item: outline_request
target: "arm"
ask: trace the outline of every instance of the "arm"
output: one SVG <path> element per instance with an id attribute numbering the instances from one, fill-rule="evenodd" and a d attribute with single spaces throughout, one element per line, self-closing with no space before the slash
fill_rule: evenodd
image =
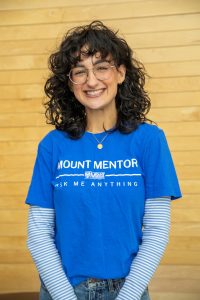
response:
<path id="1" fill-rule="evenodd" d="M 144 227 L 142 241 L 137 254 L 132 263 L 129 274 L 126 278 L 125 282 L 116 299 L 117 300 L 140 300 L 142 295 L 154 273 L 159 264 L 162 257 L 164 253 L 168 240 L 170 225 L 170 207 L 171 199 L 168 197 L 164 197 L 160 198 L 146 199 L 145 212 L 143 222 Z"/>
<path id="2" fill-rule="evenodd" d="M 55 214 L 54 209 L 43 208 L 36 206 L 30 206 L 29 211 L 28 236 L 27 244 L 39 273 L 53 300 L 76 300 L 77 298 L 72 287 L 67 278 L 63 269 L 60 257 L 55 245 L 54 240 L 55 234 L 54 230 L 55 224 Z"/>

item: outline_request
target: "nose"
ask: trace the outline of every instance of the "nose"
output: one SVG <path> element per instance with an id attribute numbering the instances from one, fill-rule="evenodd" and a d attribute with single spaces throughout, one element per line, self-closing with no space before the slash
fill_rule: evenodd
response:
<path id="1" fill-rule="evenodd" d="M 87 82 L 86 82 L 88 86 L 92 87 L 97 85 L 98 84 L 98 80 L 95 75 L 93 71 L 93 69 L 88 70 L 90 69 L 88 69 L 87 80 Z"/>

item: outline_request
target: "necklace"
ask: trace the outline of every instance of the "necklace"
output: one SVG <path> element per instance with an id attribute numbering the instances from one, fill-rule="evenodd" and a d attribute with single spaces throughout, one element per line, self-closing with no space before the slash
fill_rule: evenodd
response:
<path id="1" fill-rule="evenodd" d="M 103 139 L 99 141 L 95 135 L 95 134 L 92 133 L 93 137 L 94 137 L 98 144 L 97 143 L 97 147 L 100 151 L 103 147 L 103 142 L 107 137 L 109 134 L 109 132 L 107 132 L 107 133 L 103 138 Z"/>

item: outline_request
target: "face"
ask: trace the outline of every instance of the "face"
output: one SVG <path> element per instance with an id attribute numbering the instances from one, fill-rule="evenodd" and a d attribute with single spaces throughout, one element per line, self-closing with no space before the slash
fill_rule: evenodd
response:
<path id="1" fill-rule="evenodd" d="M 124 81 L 125 75 L 125 68 L 122 64 L 119 68 L 114 67 L 110 68 L 109 77 L 103 80 L 97 79 L 92 70 L 96 65 L 98 69 L 98 66 L 102 61 L 101 56 L 97 54 L 93 56 L 85 56 L 79 63 L 78 61 L 77 67 L 88 69 L 88 74 L 86 83 L 81 84 L 75 84 L 70 81 L 70 88 L 73 92 L 77 100 L 85 107 L 86 111 L 91 110 L 101 110 L 111 108 L 115 109 L 115 96 L 116 98 L 118 84 L 120 84 Z M 111 60 L 110 57 L 107 57 L 106 60 Z"/>

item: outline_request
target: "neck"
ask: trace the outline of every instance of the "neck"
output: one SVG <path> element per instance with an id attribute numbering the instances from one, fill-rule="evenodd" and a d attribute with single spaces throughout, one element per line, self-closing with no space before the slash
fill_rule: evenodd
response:
<path id="1" fill-rule="evenodd" d="M 111 113 L 106 113 L 103 111 L 100 110 L 96 111 L 88 111 L 86 112 L 87 118 L 87 128 L 86 130 L 93 133 L 99 133 L 112 128 L 116 125 L 117 117 L 117 113 L 116 111 Z"/>

